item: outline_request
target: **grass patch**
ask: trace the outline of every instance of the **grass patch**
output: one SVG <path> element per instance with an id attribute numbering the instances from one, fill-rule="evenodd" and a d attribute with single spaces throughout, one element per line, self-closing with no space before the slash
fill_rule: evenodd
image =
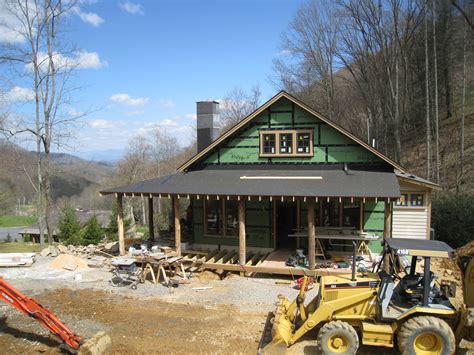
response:
<path id="1" fill-rule="evenodd" d="M 32 216 L 20 216 L 2 215 L 4 216 L 0 216 L 0 227 L 18 227 L 29 226 L 35 223 L 36 222 L 36 218 Z"/>
<path id="2" fill-rule="evenodd" d="M 0 245 L 0 253 L 12 253 L 16 252 L 21 253 L 34 252 L 38 252 L 42 249 L 41 248 L 40 244 L 35 243 L 13 242 L 1 242 Z"/>

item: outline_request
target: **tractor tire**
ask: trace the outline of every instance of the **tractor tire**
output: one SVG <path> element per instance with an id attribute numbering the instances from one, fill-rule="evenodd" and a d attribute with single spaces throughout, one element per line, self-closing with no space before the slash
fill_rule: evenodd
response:
<path id="1" fill-rule="evenodd" d="M 419 316 L 407 320 L 401 327 L 397 335 L 397 340 L 399 351 L 404 355 L 422 355 L 427 354 L 446 355 L 450 355 L 454 354 L 456 345 L 454 334 L 450 326 L 443 320 L 439 318 L 430 316 Z"/>
<path id="2" fill-rule="evenodd" d="M 354 328 L 348 323 L 340 321 L 332 321 L 325 324 L 319 331 L 317 340 L 319 349 L 325 355 L 334 354 L 355 355 L 359 347 L 359 340 L 358 335 Z"/>

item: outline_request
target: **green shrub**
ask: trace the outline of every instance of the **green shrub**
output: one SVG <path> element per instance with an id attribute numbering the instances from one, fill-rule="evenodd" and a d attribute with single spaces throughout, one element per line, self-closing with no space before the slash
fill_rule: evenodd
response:
<path id="1" fill-rule="evenodd" d="M 95 244 L 99 243 L 105 233 L 99 224 L 95 215 L 93 215 L 88 222 L 82 233 L 82 241 L 81 241 L 83 245 Z"/>
<path id="2" fill-rule="evenodd" d="M 8 243 L 12 241 L 12 239 L 10 233 L 8 233 L 6 237 L 5 242 L 9 242 Z"/>
<path id="3" fill-rule="evenodd" d="M 81 229 L 81 226 L 79 221 L 75 215 L 73 210 L 70 208 L 66 208 L 63 213 L 59 222 L 58 227 L 59 232 L 58 237 L 61 242 L 67 245 L 68 244 L 79 245 L 81 241 L 81 237 L 80 233 Z"/>
<path id="4" fill-rule="evenodd" d="M 23 238 L 23 242 L 28 243 L 32 241 L 32 239 L 30 235 L 28 234 L 24 234 L 22 240 Z"/>
<path id="5" fill-rule="evenodd" d="M 433 199 L 432 210 L 432 226 L 435 230 L 436 239 L 448 243 L 451 247 L 456 248 L 464 245 L 473 239 L 474 235 L 474 197 L 465 194 L 455 193 L 448 193 L 437 197 Z"/>
<path id="6" fill-rule="evenodd" d="M 118 229 L 117 220 L 118 208 L 116 203 L 115 203 L 112 208 L 112 213 L 110 217 L 109 223 L 106 229 L 107 238 L 113 241 L 117 241 L 118 239 Z M 129 228 L 131 224 L 131 223 L 130 219 L 124 218 L 124 232 L 126 232 Z"/>

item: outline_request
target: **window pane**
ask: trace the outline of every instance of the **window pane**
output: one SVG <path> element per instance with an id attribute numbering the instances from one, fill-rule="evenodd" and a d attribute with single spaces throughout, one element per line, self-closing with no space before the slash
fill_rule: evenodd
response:
<path id="1" fill-rule="evenodd" d="M 206 203 L 206 214 L 205 219 L 206 227 L 206 231 L 208 235 L 223 235 L 222 225 L 223 225 L 222 220 L 223 216 L 222 205 L 222 201 L 214 200 L 207 200 Z"/>
<path id="2" fill-rule="evenodd" d="M 343 204 L 343 227 L 352 227 L 356 229 L 359 229 L 360 223 L 360 207 L 359 202 L 354 202 L 352 203 L 348 201 L 344 201 Z"/>
<path id="3" fill-rule="evenodd" d="M 331 201 L 329 202 L 325 201 L 324 203 L 323 201 L 323 221 L 322 226 L 325 227 L 338 227 L 340 226 L 339 219 L 339 202 L 335 201 Z"/>
<path id="4" fill-rule="evenodd" d="M 237 236 L 239 232 L 238 213 L 238 202 L 236 201 L 232 201 L 228 200 L 230 201 L 225 201 L 226 215 L 226 235 L 229 236 Z"/>
<path id="5" fill-rule="evenodd" d="M 276 152 L 276 145 L 275 134 L 264 134 L 262 135 L 263 141 L 263 153 L 266 154 L 275 154 Z"/>
<path id="6" fill-rule="evenodd" d="M 411 194 L 411 206 L 423 206 L 423 194 Z"/>
<path id="7" fill-rule="evenodd" d="M 293 135 L 294 134 L 288 133 L 283 133 L 279 135 L 279 142 L 280 144 L 279 149 L 281 154 L 290 154 L 292 153 Z"/>
<path id="8" fill-rule="evenodd" d="M 407 206 L 408 202 L 408 194 L 401 194 L 401 196 L 396 202 L 396 206 Z"/>
<path id="9" fill-rule="evenodd" d="M 310 134 L 309 132 L 307 133 L 298 133 L 297 136 L 297 153 L 303 153 L 301 154 L 310 153 L 310 147 L 311 143 Z"/>

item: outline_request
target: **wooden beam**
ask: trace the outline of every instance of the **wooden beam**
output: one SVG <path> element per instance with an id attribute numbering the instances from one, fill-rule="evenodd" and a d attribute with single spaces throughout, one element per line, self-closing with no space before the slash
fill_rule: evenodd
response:
<path id="1" fill-rule="evenodd" d="M 176 197 L 172 197 L 172 201 L 174 218 L 175 239 L 175 246 L 176 252 L 178 256 L 181 256 L 181 231 L 179 207 L 179 202 L 177 198 Z"/>
<path id="2" fill-rule="evenodd" d="M 118 233 L 119 247 L 119 251 L 120 255 L 125 255 L 125 240 L 124 225 L 123 211 L 124 213 L 123 204 L 123 195 L 118 193 L 117 198 L 117 221 Z"/>
<path id="3" fill-rule="evenodd" d="M 310 271 L 315 269 L 315 236 L 316 238 L 314 219 L 315 221 L 315 205 L 313 201 L 309 201 L 307 205 L 308 211 L 308 251 L 309 267 Z"/>
<path id="4" fill-rule="evenodd" d="M 384 207 L 384 238 L 391 238 L 391 227 L 392 213 L 391 204 L 386 201 L 385 200 Z M 390 261 L 390 257 L 388 253 L 385 253 L 385 255 L 383 263 L 384 269 L 386 272 L 390 272 L 390 267 L 389 265 Z"/>
<path id="5" fill-rule="evenodd" d="M 197 260 L 196 265 L 203 269 L 209 269 L 222 270 L 242 272 L 242 266 L 247 273 L 266 273 L 271 274 L 309 276 L 316 277 L 324 275 L 333 274 L 347 274 L 347 271 L 339 269 L 308 270 L 308 269 L 288 267 L 277 267 L 238 265 L 239 264 L 211 263 L 205 262 L 201 263 Z"/>
<path id="6" fill-rule="evenodd" d="M 359 220 L 360 222 L 359 231 L 362 233 L 364 229 L 364 210 L 365 206 L 363 201 L 361 199 L 359 202 Z"/>
<path id="7" fill-rule="evenodd" d="M 245 201 L 241 199 L 238 203 L 238 209 L 239 231 L 239 264 L 241 265 L 245 265 L 246 260 L 246 242 L 245 219 Z"/>
<path id="8" fill-rule="evenodd" d="M 297 200 L 296 203 L 297 216 L 296 219 L 296 226 L 297 232 L 299 232 L 301 227 L 300 223 L 301 221 L 301 207 L 300 200 Z M 301 247 L 300 246 L 300 239 L 299 235 L 296 239 L 297 248 Z"/>
<path id="9" fill-rule="evenodd" d="M 148 220 L 149 234 L 149 238 L 150 242 L 154 242 L 155 241 L 154 232 L 154 213 L 153 202 L 153 198 L 154 197 L 150 196 L 148 198 Z"/>
<path id="10" fill-rule="evenodd" d="M 431 235 L 431 222 L 432 202 L 432 194 L 431 190 L 428 190 L 426 194 L 427 212 L 427 234 L 426 239 L 430 239 Z"/>
<path id="11" fill-rule="evenodd" d="M 273 246 L 273 250 L 276 250 L 277 236 L 277 201 L 272 201 L 272 230 Z"/>

